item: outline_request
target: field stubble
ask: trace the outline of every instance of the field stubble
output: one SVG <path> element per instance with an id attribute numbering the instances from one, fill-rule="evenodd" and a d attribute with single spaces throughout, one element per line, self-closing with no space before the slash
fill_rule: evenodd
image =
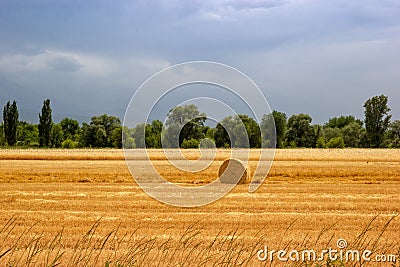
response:
<path id="1" fill-rule="evenodd" d="M 385 224 L 400 210 L 400 150 L 368 150 L 360 149 L 326 150 L 294 149 L 290 150 L 278 150 L 268 178 L 256 193 L 248 193 L 248 185 L 238 185 L 224 198 L 207 206 L 196 208 L 180 208 L 167 206 L 150 198 L 135 184 L 126 166 L 122 151 L 118 150 L 0 150 L 0 228 L 6 225 L 0 235 L 0 255 L 14 244 L 17 251 L 9 252 L 0 258 L 0 263 L 20 259 L 20 263 L 29 258 L 35 240 L 46 249 L 31 258 L 37 262 L 44 262 L 40 257 L 57 258 L 56 245 L 65 253 L 61 255 L 62 266 L 77 264 L 90 266 L 96 262 L 102 267 L 106 261 L 125 263 L 134 262 L 152 266 L 157 262 L 163 261 L 172 264 L 195 264 L 207 266 L 214 262 L 229 265 L 243 261 L 253 266 L 260 264 L 254 257 L 254 250 L 261 249 L 265 245 L 276 249 L 309 247 L 320 249 L 332 246 L 338 238 L 344 238 L 355 245 L 371 245 L 377 239 L 376 249 L 393 253 L 400 245 L 400 223 L 396 218 L 385 229 Z M 223 150 L 219 151 L 215 162 L 200 175 L 183 173 L 176 170 L 166 161 L 161 151 L 155 150 L 149 153 L 159 173 L 172 182 L 193 185 L 208 183 L 216 178 L 218 168 L 224 159 L 229 158 L 229 151 Z M 253 150 L 250 159 L 250 168 L 254 170 L 258 152 Z M 196 159 L 199 155 L 196 150 L 185 151 L 187 158 Z M 364 243 L 356 243 L 359 234 Z"/>

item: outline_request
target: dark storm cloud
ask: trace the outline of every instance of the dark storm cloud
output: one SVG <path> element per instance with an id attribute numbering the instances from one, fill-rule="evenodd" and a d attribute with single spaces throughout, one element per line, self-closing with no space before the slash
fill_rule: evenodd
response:
<path id="1" fill-rule="evenodd" d="M 72 100 L 78 107 L 73 112 L 80 113 L 109 112 L 121 116 L 132 93 L 147 77 L 167 66 L 185 61 L 196 60 L 214 60 L 231 65 L 243 71 L 256 81 L 266 94 L 273 108 L 291 113 L 308 112 L 320 123 L 332 116 L 349 113 L 362 117 L 362 104 L 367 98 L 377 94 L 387 94 L 394 104 L 400 99 L 399 80 L 397 72 L 400 67 L 399 47 L 400 41 L 400 1 L 316 1 L 300 0 L 240 1 L 72 1 L 67 0 L 53 1 L 42 0 L 24 1 L 0 1 L 0 74 L 23 87 L 55 99 L 67 99 L 72 95 L 77 96 Z M 394 118 L 399 118 L 400 111 L 397 104 L 392 107 Z"/>

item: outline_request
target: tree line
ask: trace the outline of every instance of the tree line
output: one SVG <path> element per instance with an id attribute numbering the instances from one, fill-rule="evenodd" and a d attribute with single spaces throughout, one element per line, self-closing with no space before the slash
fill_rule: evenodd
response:
<path id="1" fill-rule="evenodd" d="M 391 121 L 390 109 L 388 105 L 388 97 L 384 95 L 369 98 L 364 104 L 364 120 L 358 119 L 351 115 L 331 118 L 324 124 L 312 124 L 312 117 L 307 114 L 296 114 L 289 117 L 284 113 L 275 110 L 270 114 L 264 114 L 260 124 L 246 114 L 225 117 L 214 128 L 206 125 L 207 115 L 200 112 L 195 105 L 178 106 L 170 111 L 164 125 L 160 120 L 155 120 L 150 123 L 141 123 L 132 128 L 122 126 L 119 118 L 105 114 L 92 117 L 90 123 L 79 123 L 76 119 L 66 118 L 55 124 L 52 119 L 52 111 L 49 98 L 44 101 L 39 117 L 39 123 L 35 124 L 19 121 L 19 115 L 16 101 L 6 103 L 3 110 L 3 119 L 0 129 L 0 146 L 73 148 L 96 147 L 110 147 L 121 148 L 125 139 L 125 147 L 132 148 L 179 148 L 217 147 L 221 148 L 240 147 L 258 148 L 263 147 L 292 148 L 300 147 L 313 148 L 342 148 L 346 147 L 363 148 L 400 148 L 400 120 Z"/>
<path id="2" fill-rule="evenodd" d="M 43 102 L 42 110 L 39 114 L 39 124 L 33 124 L 18 120 L 19 115 L 16 100 L 12 103 L 8 102 L 4 107 L 3 112 L 3 121 L 0 127 L 0 146 L 35 147 L 66 148 L 93 147 L 122 147 L 122 128 L 120 119 L 106 114 L 98 116 L 93 116 L 90 123 L 82 123 L 81 126 L 77 120 L 70 118 L 64 118 L 58 123 L 54 123 L 52 119 L 52 111 L 49 98 Z"/>

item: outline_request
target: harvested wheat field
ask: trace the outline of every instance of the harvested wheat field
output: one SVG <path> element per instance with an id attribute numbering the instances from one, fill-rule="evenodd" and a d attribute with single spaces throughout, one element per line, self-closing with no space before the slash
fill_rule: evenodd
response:
<path id="1" fill-rule="evenodd" d="M 0 266 L 225 266 L 307 266 L 320 266 L 400 266 L 400 218 L 396 217 L 400 210 L 400 150 L 349 149 L 331 150 L 304 149 L 277 150 L 274 162 L 267 178 L 255 193 L 248 193 L 248 184 L 239 184 L 225 197 L 209 205 L 196 208 L 182 208 L 165 205 L 147 196 L 134 181 L 128 170 L 122 150 L 8 150 L 2 149 L 0 155 Z M 216 179 L 219 167 L 229 156 L 229 150 L 219 150 L 214 162 L 202 174 L 180 172 L 168 163 L 162 151 L 152 150 L 149 157 L 161 175 L 172 182 L 189 186 L 206 184 Z M 371 255 L 363 258 L 345 259 L 346 250 L 371 251 Z M 321 250 L 338 249 L 337 259 L 319 258 Z M 258 151 L 254 149 L 250 156 L 250 173 L 257 165 Z M 302 259 L 303 250 L 315 250 L 317 257 Z M 187 150 L 184 155 L 189 159 L 196 159 L 200 154 L 194 150 Z M 337 241 L 348 241 L 346 246 L 338 247 Z M 286 254 L 278 259 L 278 250 L 286 250 Z M 264 258 L 266 247 L 268 257 Z"/>

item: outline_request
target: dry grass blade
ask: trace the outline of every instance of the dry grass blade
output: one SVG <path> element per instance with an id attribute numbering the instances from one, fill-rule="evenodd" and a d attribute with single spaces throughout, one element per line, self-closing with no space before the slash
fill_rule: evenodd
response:
<path id="1" fill-rule="evenodd" d="M 0 231 L 0 238 L 1 236 L 0 243 L 0 259 L 13 250 L 13 246 L 11 246 L 7 248 L 7 241 L 9 236 L 15 228 L 16 224 L 15 225 L 16 218 L 17 217 L 13 216 L 5 223 Z"/>
<path id="2" fill-rule="evenodd" d="M 47 250 L 48 248 L 48 252 L 46 257 L 45 266 L 49 267 L 53 267 L 57 266 L 61 264 L 61 257 L 64 255 L 65 251 L 62 251 L 62 246 L 63 230 L 62 230 L 57 234 L 56 234 L 49 244 Z"/>
<path id="3" fill-rule="evenodd" d="M 22 245 L 23 249 L 8 261 L 10 266 L 36 266 L 41 263 L 50 267 L 61 265 L 67 261 L 67 266 L 95 266 L 102 265 L 119 267 L 124 266 L 229 266 L 253 266 L 257 262 L 265 266 L 278 266 L 281 264 L 275 259 L 270 261 L 260 262 L 254 257 L 265 241 L 265 226 L 256 232 L 252 242 L 246 242 L 244 232 L 238 228 L 225 233 L 221 230 L 207 243 L 204 238 L 204 229 L 193 224 L 189 225 L 176 240 L 170 236 L 165 240 L 161 240 L 156 237 L 150 237 L 144 236 L 138 239 L 135 237 L 141 235 L 136 228 L 131 236 L 126 233 L 116 242 L 120 230 L 119 226 L 109 233 L 96 238 L 96 233 L 101 231 L 100 220 L 97 220 L 92 226 L 77 242 L 72 253 L 65 258 L 65 249 L 62 244 L 64 230 L 59 231 L 48 243 L 44 242 L 45 237 L 42 233 L 38 234 L 32 234 L 32 228 L 26 230 L 19 240 L 25 239 L 29 236 L 28 242 Z M 287 266 L 358 266 L 358 263 L 345 263 L 327 259 L 323 262 L 318 262 L 314 265 L 306 261 L 288 263 Z M 392 216 L 383 226 L 380 233 L 374 238 L 374 242 L 370 244 L 369 250 L 377 248 L 383 234 L 396 217 Z M 297 249 L 313 249 L 318 242 L 310 244 L 310 235 L 306 234 Z M 352 246 L 358 242 L 361 237 L 366 238 L 372 222 L 378 217 L 374 217 L 355 239 Z M 332 230 L 335 223 L 321 229 L 318 239 Z M 12 218 L 3 229 L 15 229 L 16 220 Z M 291 242 L 279 248 L 288 250 L 295 248 Z M 391 243 L 390 247 L 396 246 L 399 248 L 397 243 Z M 332 240 L 333 233 L 329 240 Z"/>

